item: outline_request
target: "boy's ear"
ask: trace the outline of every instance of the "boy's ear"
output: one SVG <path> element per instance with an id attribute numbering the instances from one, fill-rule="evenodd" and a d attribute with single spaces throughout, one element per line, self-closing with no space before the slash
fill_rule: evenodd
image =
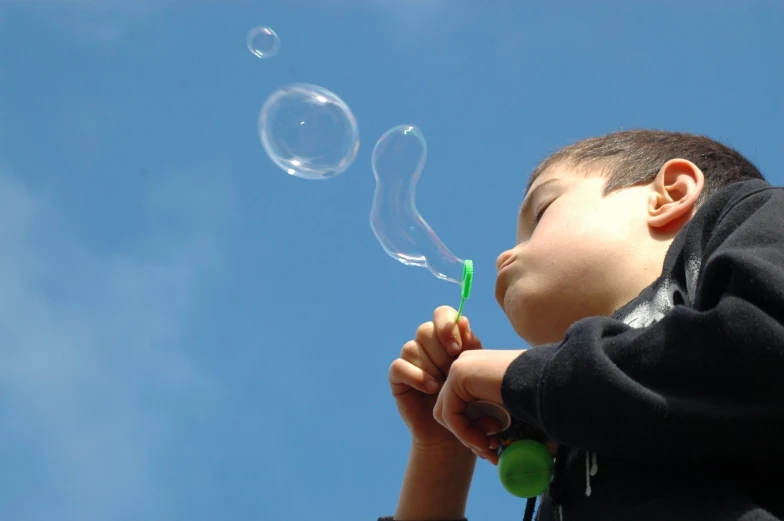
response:
<path id="1" fill-rule="evenodd" d="M 704 189 L 704 174 L 693 162 L 683 159 L 671 159 L 662 166 L 652 184 L 648 207 L 648 224 L 652 227 L 662 231 L 672 225 L 677 225 L 678 229 L 689 220 L 696 210 L 697 202 Z"/>

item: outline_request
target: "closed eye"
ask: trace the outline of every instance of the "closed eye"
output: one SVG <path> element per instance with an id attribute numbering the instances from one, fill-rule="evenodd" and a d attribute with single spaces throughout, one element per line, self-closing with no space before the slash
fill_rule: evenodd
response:
<path id="1" fill-rule="evenodd" d="M 533 221 L 535 226 L 540 222 L 544 214 L 549 207 L 552 203 L 553 202 L 550 202 L 542 207 L 536 214 Z"/>

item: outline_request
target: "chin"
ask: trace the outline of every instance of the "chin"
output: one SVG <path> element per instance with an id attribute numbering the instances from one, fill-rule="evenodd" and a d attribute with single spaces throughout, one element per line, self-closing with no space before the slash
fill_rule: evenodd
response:
<path id="1" fill-rule="evenodd" d="M 561 327 L 559 318 L 553 305 L 545 299 L 538 299 L 530 295 L 524 295 L 510 287 L 504 299 L 504 310 L 507 317 L 516 333 L 532 347 L 546 344 L 559 342 L 563 339 L 566 328 Z"/>
<path id="2" fill-rule="evenodd" d="M 527 323 L 517 323 L 513 322 L 513 327 L 519 336 L 529 344 L 529 346 L 533 347 L 560 342 L 563 338 L 564 334 L 553 331 L 548 331 L 539 324 L 533 324 L 526 320 Z"/>

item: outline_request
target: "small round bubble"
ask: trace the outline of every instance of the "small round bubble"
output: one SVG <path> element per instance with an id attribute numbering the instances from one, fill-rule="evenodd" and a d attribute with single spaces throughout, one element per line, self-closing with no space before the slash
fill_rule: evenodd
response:
<path id="1" fill-rule="evenodd" d="M 339 175 L 346 171 L 354 161 L 359 149 L 359 134 L 357 122 L 348 105 L 334 93 L 317 85 L 298 83 L 284 86 L 273 93 L 263 105 L 258 121 L 260 140 L 269 158 L 287 174 L 307 179 L 328 179 Z"/>
<path id="2" fill-rule="evenodd" d="M 264 26 L 260 26 L 250 30 L 247 36 L 247 46 L 251 53 L 258 57 L 263 59 L 270 58 L 278 53 L 280 49 L 280 40 L 275 31 L 268 27 Z"/>
<path id="3" fill-rule="evenodd" d="M 406 265 L 427 268 L 436 278 L 462 284 L 463 260 L 455 256 L 443 243 L 417 210 L 415 200 L 417 183 L 424 169 L 427 153 L 427 145 L 422 131 L 414 125 L 399 125 L 385 132 L 376 144 L 372 154 L 372 164 L 376 185 L 370 220 L 371 227 L 380 244 L 388 255 Z"/>

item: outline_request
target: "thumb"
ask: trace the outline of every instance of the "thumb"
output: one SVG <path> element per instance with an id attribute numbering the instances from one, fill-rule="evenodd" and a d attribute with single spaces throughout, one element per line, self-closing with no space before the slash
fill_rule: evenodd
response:
<path id="1" fill-rule="evenodd" d="M 462 340 L 462 351 L 471 350 L 475 350 L 482 349 L 481 341 L 475 336 L 471 328 L 470 323 L 467 317 L 461 315 L 458 325 Z"/>

